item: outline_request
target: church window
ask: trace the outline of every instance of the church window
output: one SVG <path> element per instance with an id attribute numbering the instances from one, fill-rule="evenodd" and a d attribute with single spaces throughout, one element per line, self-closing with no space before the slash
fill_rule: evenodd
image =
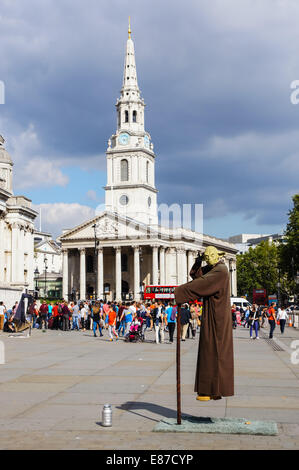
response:
<path id="1" fill-rule="evenodd" d="M 133 123 L 136 123 L 137 121 L 137 111 L 134 110 L 133 113 Z"/>
<path id="2" fill-rule="evenodd" d="M 120 203 L 123 207 L 124 206 L 128 205 L 129 201 L 129 200 L 128 196 L 124 195 L 123 196 L 122 195 L 120 199 Z"/>
<path id="3" fill-rule="evenodd" d="M 129 173 L 128 162 L 126 159 L 122 159 L 124 160 L 121 160 L 121 181 L 128 181 L 129 177 Z"/>
<path id="4" fill-rule="evenodd" d="M 128 123 L 129 121 L 129 113 L 126 109 L 125 114 L 125 123 Z"/>

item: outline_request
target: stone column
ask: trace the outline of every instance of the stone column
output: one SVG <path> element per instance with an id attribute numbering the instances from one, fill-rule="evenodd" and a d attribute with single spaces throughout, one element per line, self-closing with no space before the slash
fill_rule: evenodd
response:
<path id="1" fill-rule="evenodd" d="M 68 288 L 68 251 L 67 249 L 63 249 L 62 251 L 63 257 L 63 290 L 62 295 L 63 293 L 63 299 L 68 300 L 68 293 L 69 295 Z"/>
<path id="2" fill-rule="evenodd" d="M 165 249 L 164 247 L 160 247 L 160 285 L 164 285 L 166 281 L 165 278 L 166 278 L 165 273 Z"/>
<path id="3" fill-rule="evenodd" d="M 25 234 L 25 230 L 23 226 L 22 225 L 19 229 L 18 238 L 19 238 L 18 247 L 18 259 L 19 257 L 18 264 L 18 283 L 20 283 L 23 287 L 24 285 L 24 252 Z"/>
<path id="4" fill-rule="evenodd" d="M 190 276 L 190 272 L 195 261 L 195 252 L 191 251 L 188 251 L 188 263 L 187 274 L 188 280 L 192 280 L 192 278 Z"/>
<path id="5" fill-rule="evenodd" d="M 0 248 L 0 282 L 4 282 L 4 274 L 5 256 L 5 251 L 6 241 L 4 237 L 4 221 L 0 213 L 0 241 L 1 239 Z"/>
<path id="6" fill-rule="evenodd" d="M 19 226 L 16 222 L 11 225 L 12 229 L 11 236 L 11 281 L 13 284 L 18 282 L 18 267 L 19 263 L 18 248 L 18 244 Z"/>
<path id="7" fill-rule="evenodd" d="M 28 259 L 27 269 L 28 275 L 29 290 L 34 290 L 34 238 L 34 230 L 32 226 L 28 231 L 27 234 L 27 239 Z"/>
<path id="8" fill-rule="evenodd" d="M 97 289 L 98 297 L 100 300 L 104 298 L 104 261 L 103 248 L 98 248 L 98 255 L 97 260 L 98 258 L 97 275 Z"/>
<path id="9" fill-rule="evenodd" d="M 85 248 L 81 248 L 79 249 L 80 253 L 80 300 L 85 300 L 86 298 L 86 252 Z"/>
<path id="10" fill-rule="evenodd" d="M 178 248 L 177 251 L 177 263 L 178 279 L 178 283 L 179 285 L 183 284 L 187 282 L 187 261 L 186 250 L 183 248 Z"/>
<path id="11" fill-rule="evenodd" d="M 134 246 L 134 300 L 139 300 L 140 298 L 140 257 L 139 246 Z"/>
<path id="12" fill-rule="evenodd" d="M 231 259 L 229 264 L 230 268 L 230 273 L 231 291 L 231 296 L 235 297 L 236 295 L 237 297 L 237 276 L 236 265 L 236 261 L 233 259 Z"/>
<path id="13" fill-rule="evenodd" d="M 152 246 L 152 284 L 154 285 L 158 285 L 158 246 Z"/>
<path id="14" fill-rule="evenodd" d="M 121 247 L 115 247 L 116 254 L 115 261 L 115 272 L 116 292 L 116 300 L 119 301 L 123 298 L 121 297 L 122 291 L 122 281 L 121 262 Z"/>

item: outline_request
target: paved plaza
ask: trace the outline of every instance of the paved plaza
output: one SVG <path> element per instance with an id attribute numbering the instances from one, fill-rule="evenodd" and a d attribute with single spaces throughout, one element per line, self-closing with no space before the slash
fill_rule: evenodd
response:
<path id="1" fill-rule="evenodd" d="M 182 412 L 193 416 L 212 417 L 233 417 L 278 422 L 278 436 L 259 436 L 182 433 L 153 433 L 154 426 L 164 417 L 176 418 L 176 344 L 155 344 L 153 332 L 149 333 L 145 343 L 126 343 L 121 339 L 117 342 L 109 343 L 106 331 L 104 338 L 94 338 L 92 331 L 81 332 L 33 331 L 31 338 L 11 337 L 1 333 L 0 339 L 5 345 L 5 364 L 0 366 L 0 449 L 7 449 L 133 449 L 181 450 L 188 449 L 299 449 L 299 365 L 291 364 L 291 342 L 299 339 L 299 331 L 288 326 L 282 338 L 277 326 L 275 340 L 268 341 L 268 328 L 262 329 L 260 340 L 249 340 L 249 330 L 239 327 L 234 333 L 235 367 L 235 396 L 217 401 L 202 403 L 196 402 L 193 389 L 198 343 L 198 338 L 182 343 Z M 113 405 L 113 425 L 110 429 L 101 426 L 101 410 L 105 403 Z"/>

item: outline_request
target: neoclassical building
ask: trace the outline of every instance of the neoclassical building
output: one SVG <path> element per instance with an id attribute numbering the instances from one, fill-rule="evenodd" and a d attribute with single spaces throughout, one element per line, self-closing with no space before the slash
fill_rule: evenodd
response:
<path id="1" fill-rule="evenodd" d="M 26 289 L 29 291 L 34 291 L 34 221 L 38 213 L 32 209 L 32 205 L 30 200 L 24 196 L 15 196 L 13 193 L 12 179 L 13 175 L 13 163 L 10 156 L 4 147 L 4 139 L 0 135 L 0 301 L 4 301 L 8 308 L 13 305 L 15 301 L 19 301 L 22 292 Z"/>
<path id="2" fill-rule="evenodd" d="M 213 245 L 225 253 L 225 261 L 231 274 L 231 293 L 236 296 L 236 249 L 234 244 L 194 231 L 189 228 L 173 228 L 158 222 L 157 190 L 155 184 L 155 167 L 156 157 L 151 136 L 145 129 L 144 113 L 145 105 L 138 86 L 134 46 L 129 28 L 129 37 L 126 44 L 123 84 L 120 97 L 116 102 L 117 130 L 108 141 L 107 158 L 107 184 L 105 188 L 105 209 L 94 218 L 70 230 L 65 231 L 59 238 L 62 246 L 63 258 L 63 296 L 67 299 L 103 298 L 120 300 L 129 296 L 139 299 L 144 285 L 179 285 L 189 280 L 189 273 L 199 250 L 202 251 L 207 245 Z"/>

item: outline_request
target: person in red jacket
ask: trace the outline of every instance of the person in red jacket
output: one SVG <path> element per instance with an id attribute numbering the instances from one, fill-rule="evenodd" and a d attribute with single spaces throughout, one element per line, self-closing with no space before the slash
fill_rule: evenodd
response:
<path id="1" fill-rule="evenodd" d="M 40 307 L 39 311 L 40 321 L 40 330 L 42 327 L 44 323 L 44 328 L 47 329 L 48 327 L 48 317 L 49 309 L 47 304 L 44 300 Z"/>

